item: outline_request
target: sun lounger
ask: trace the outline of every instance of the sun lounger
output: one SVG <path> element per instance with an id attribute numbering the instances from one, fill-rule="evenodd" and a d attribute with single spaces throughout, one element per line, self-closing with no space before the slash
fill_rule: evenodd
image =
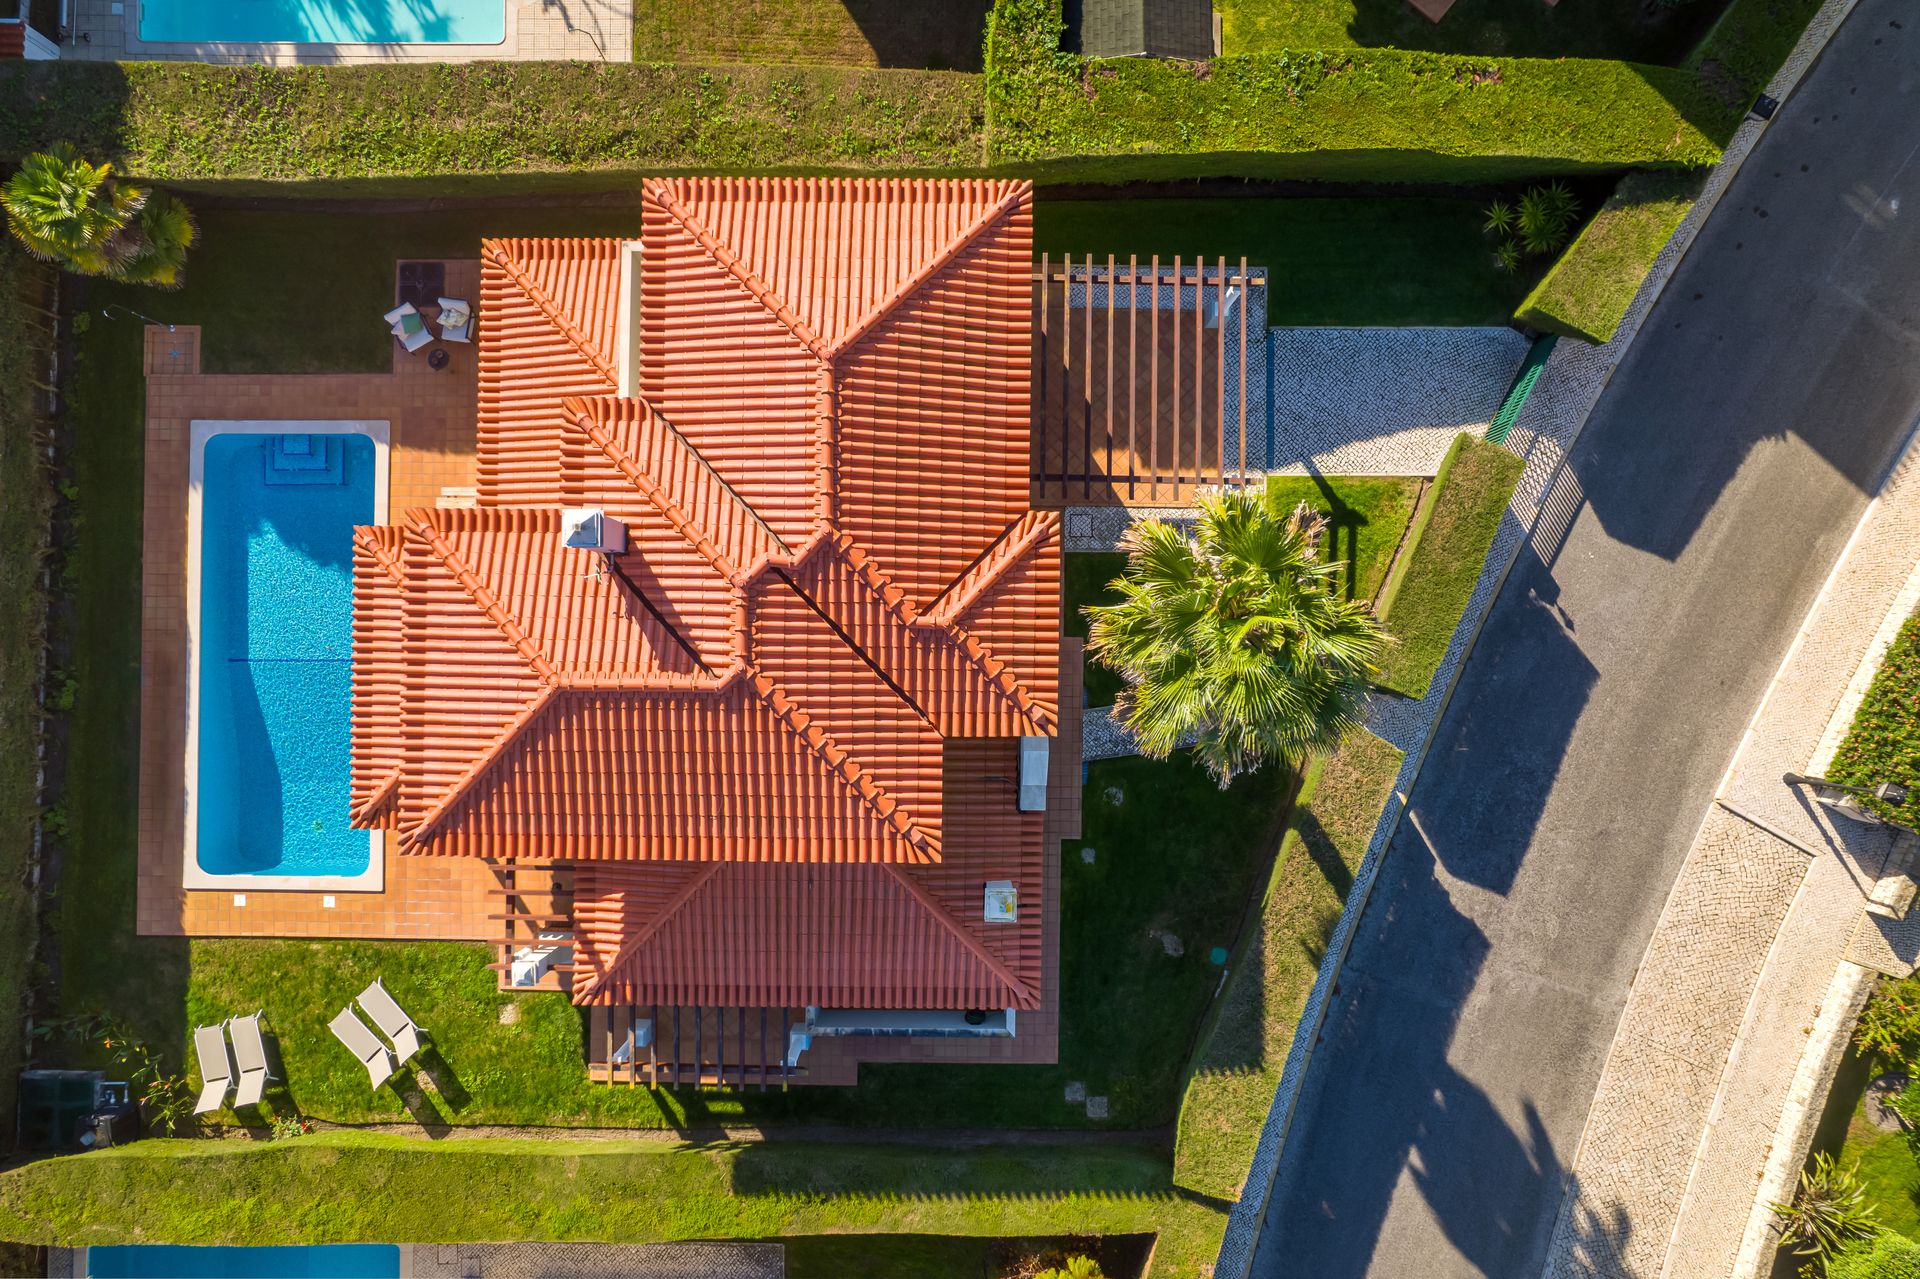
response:
<path id="1" fill-rule="evenodd" d="M 444 341 L 471 343 L 473 315 L 469 304 L 464 300 L 441 297 L 438 301 L 439 311 L 438 320 L 441 331 L 440 336 Z"/>
<path id="2" fill-rule="evenodd" d="M 412 303 L 405 303 L 389 312 L 383 317 L 395 337 L 407 351 L 412 352 L 434 340 L 433 335 L 417 308 Z"/>
<path id="3" fill-rule="evenodd" d="M 249 1017 L 232 1019 L 226 1024 L 232 1043 L 234 1060 L 239 1072 L 234 1103 L 235 1107 L 256 1105 L 261 1101 L 267 1081 L 271 1078 L 261 1028 L 261 1013 L 257 1012 Z"/>
<path id="4" fill-rule="evenodd" d="M 350 1004 L 329 1023 L 330 1032 L 369 1070 L 370 1086 L 377 1089 L 395 1073 L 396 1065 L 391 1052 L 355 1013 Z"/>
<path id="5" fill-rule="evenodd" d="M 360 1007 L 371 1019 L 376 1027 L 392 1041 L 398 1059 L 403 1062 L 417 1056 L 422 1047 L 417 1024 L 400 1007 L 385 989 L 379 978 L 357 996 Z"/>
<path id="6" fill-rule="evenodd" d="M 223 1026 L 197 1027 L 194 1033 L 195 1050 L 203 1080 L 203 1087 L 193 1113 L 198 1116 L 222 1108 L 227 1093 L 232 1086 L 234 1073 Z"/>

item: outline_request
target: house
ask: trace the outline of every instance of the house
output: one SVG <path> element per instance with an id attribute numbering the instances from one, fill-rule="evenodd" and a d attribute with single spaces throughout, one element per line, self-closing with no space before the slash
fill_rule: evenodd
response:
<path id="1" fill-rule="evenodd" d="M 356 826 L 392 829 L 403 854 L 572 866 L 575 1002 L 636 1008 L 807 1008 L 786 1049 L 792 1061 L 814 1034 L 1010 1035 L 1043 998 L 1045 772 L 1061 713 L 1060 516 L 1029 509 L 1033 288 L 1029 185 L 1024 182 L 685 178 L 647 180 L 638 240 L 494 240 L 482 247 L 475 503 L 468 509 L 419 509 L 355 532 L 352 816 Z"/>

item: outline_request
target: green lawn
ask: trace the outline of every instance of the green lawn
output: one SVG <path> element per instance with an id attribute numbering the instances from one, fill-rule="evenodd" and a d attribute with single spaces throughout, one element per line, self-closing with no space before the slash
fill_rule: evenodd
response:
<path id="1" fill-rule="evenodd" d="M 42 581 L 52 490 L 44 458 L 45 422 L 35 381 L 44 380 L 49 321 L 34 308 L 53 300 L 39 291 L 40 275 L 20 250 L 6 242 L 0 248 L 0 376 L 0 1143 L 13 1134 L 15 1076 L 23 1060 L 22 1027 L 34 930 L 33 900 L 28 881 L 33 824 L 38 811 L 37 774 L 38 711 L 35 694 L 47 603 Z"/>
<path id="2" fill-rule="evenodd" d="M 1461 434 L 1443 462 L 1433 488 L 1410 534 L 1409 552 L 1402 555 L 1380 596 L 1380 613 L 1394 639 L 1377 680 L 1379 687 L 1410 697 L 1423 698 L 1461 620 L 1524 463 L 1504 448 Z"/>
<path id="3" fill-rule="evenodd" d="M 1515 319 L 1535 329 L 1601 344 L 1611 339 L 1657 257 L 1696 201 L 1705 175 L 1639 172 L 1626 175 L 1581 233 L 1516 310 Z"/>
<path id="4" fill-rule="evenodd" d="M 1391 326 L 1504 324 L 1532 282 L 1530 275 L 1501 273 L 1481 226 L 1484 200 L 1428 197 L 1053 200 L 1041 197 L 1034 208 L 1035 253 L 1129 257 L 1225 257 L 1236 266 L 1241 257 L 1271 272 L 1268 322 L 1277 325 Z"/>
<path id="5" fill-rule="evenodd" d="M 664 1143 L 421 1139 L 335 1131 L 271 1143 L 147 1141 L 96 1153 L 41 1161 L 0 1175 L 0 1237 L 69 1244 L 137 1242 L 268 1244 L 368 1241 L 749 1239 L 848 1233 L 1014 1238 L 1075 1233 L 1103 1236 L 1158 1232 L 1155 1276 L 1196 1276 L 1212 1258 L 1224 1219 L 1218 1208 L 1175 1191 L 1163 1153 L 1122 1146 L 924 1148 L 739 1142 L 695 1147 Z"/>
<path id="6" fill-rule="evenodd" d="M 1437 25 L 1400 0 L 1215 0 L 1224 17 L 1224 44 L 1227 54 L 1322 48 L 1387 46 L 1452 53 L 1534 57 L 1607 58 L 1658 64 L 1677 64 L 1713 22 L 1727 0 L 1697 0 L 1671 7 L 1652 7 L 1639 0 L 1598 0 L 1550 6 L 1539 0 L 1459 0 Z"/>
<path id="7" fill-rule="evenodd" d="M 1411 477 L 1302 477 L 1270 477 L 1266 487 L 1270 499 L 1289 509 L 1304 500 L 1329 518 L 1329 532 L 1324 554 L 1347 563 L 1346 589 L 1349 598 L 1372 599 L 1378 595 L 1393 557 L 1412 518 L 1421 480 Z M 1063 628 L 1068 635 L 1086 637 L 1085 605 L 1114 602 L 1118 595 L 1107 586 L 1124 571 L 1126 558 L 1122 552 L 1076 553 L 1066 555 Z M 1086 663 L 1087 706 L 1111 706 L 1123 683 L 1120 677 L 1094 660 Z"/>
<path id="8" fill-rule="evenodd" d="M 750 0 L 718 5 L 696 0 L 636 0 L 633 27 L 634 59 L 639 62 L 821 64 L 980 71 L 988 0 Z"/>
<path id="9" fill-rule="evenodd" d="M 1175 1180 L 1181 1187 L 1218 1198 L 1239 1198 L 1301 1014 L 1332 933 L 1400 767 L 1403 752 L 1364 731 L 1347 740 L 1332 757 L 1311 766 L 1268 885 L 1196 1053 L 1180 1113 L 1175 1158 Z"/>

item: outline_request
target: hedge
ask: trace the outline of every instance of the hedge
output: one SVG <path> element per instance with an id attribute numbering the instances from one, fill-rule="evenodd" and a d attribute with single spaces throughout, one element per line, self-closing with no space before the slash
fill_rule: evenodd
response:
<path id="1" fill-rule="evenodd" d="M 1089 60 L 1057 50 L 1063 28 L 1060 0 L 999 0 L 990 17 L 986 50 L 988 149 L 991 161 L 1049 178 L 1109 179 L 1186 175 L 1474 182 L 1635 166 L 1692 167 L 1717 161 L 1725 112 L 1692 71 L 1608 61 L 1466 57 L 1386 49 L 1308 51 L 1227 57 L 1199 63 L 1152 59 Z"/>
<path id="2" fill-rule="evenodd" d="M 1310 764 L 1257 914 L 1230 964 L 1227 979 L 1196 1049 L 1183 1096 L 1176 1137 L 1173 1181 L 1183 1189 L 1220 1199 L 1239 1199 L 1324 951 L 1402 763 L 1402 751 L 1364 731 L 1347 740 L 1331 758 Z"/>
<path id="3" fill-rule="evenodd" d="M 978 171 L 982 161 L 984 111 L 981 78 L 964 74 L 867 68 L 771 67 L 704 68 L 641 64 L 541 63 L 402 64 L 356 67 L 211 66 L 198 63 L 13 63 L 0 69 L 0 163 L 8 163 L 63 136 L 130 173 L 190 188 L 216 181 L 396 178 L 429 175 L 547 175 L 570 171 Z"/>
<path id="4" fill-rule="evenodd" d="M 1614 194 L 1515 313 L 1515 320 L 1532 327 L 1600 343 L 1610 339 L 1660 252 L 1701 193 L 1705 177 L 1678 177 L 1636 172 L 1623 178 Z M 1745 110 L 1778 71 L 1821 6 L 1821 0 L 1734 0 L 1688 59 L 1686 66 L 1726 117 L 1720 135 L 1730 138 Z"/>
<path id="5" fill-rule="evenodd" d="M 1825 1271 L 1827 1279 L 1920 1279 L 1920 1245 L 1889 1230 L 1883 1230 L 1868 1240 L 1849 1244 L 1828 1260 Z"/>
<path id="6" fill-rule="evenodd" d="M 1909 797 L 1905 805 L 1895 806 L 1868 799 L 1868 806 L 1907 827 L 1920 827 L 1920 613 L 1909 618 L 1887 649 L 1849 727 L 1825 773 L 1835 781 L 1868 787 L 1892 781 L 1909 787 Z"/>
<path id="7" fill-rule="evenodd" d="M 1694 204 L 1704 184 L 1704 175 L 1637 171 L 1626 176 L 1573 243 L 1517 308 L 1514 319 L 1531 328 L 1600 344 L 1611 339 L 1657 257 Z"/>

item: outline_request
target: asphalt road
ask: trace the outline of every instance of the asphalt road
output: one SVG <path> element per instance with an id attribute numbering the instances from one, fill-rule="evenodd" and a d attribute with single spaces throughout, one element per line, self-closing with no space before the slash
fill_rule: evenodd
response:
<path id="1" fill-rule="evenodd" d="M 1782 110 L 1651 313 L 1569 461 L 1584 502 L 1561 541 L 1521 552 L 1464 672 L 1356 933 L 1283 1159 L 1253 1271 L 1258 1278 L 1538 1276 L 1571 1160 L 1635 969 L 1712 791 L 1798 625 L 1920 406 L 1920 16 L 1906 0 L 1864 0 Z"/>

